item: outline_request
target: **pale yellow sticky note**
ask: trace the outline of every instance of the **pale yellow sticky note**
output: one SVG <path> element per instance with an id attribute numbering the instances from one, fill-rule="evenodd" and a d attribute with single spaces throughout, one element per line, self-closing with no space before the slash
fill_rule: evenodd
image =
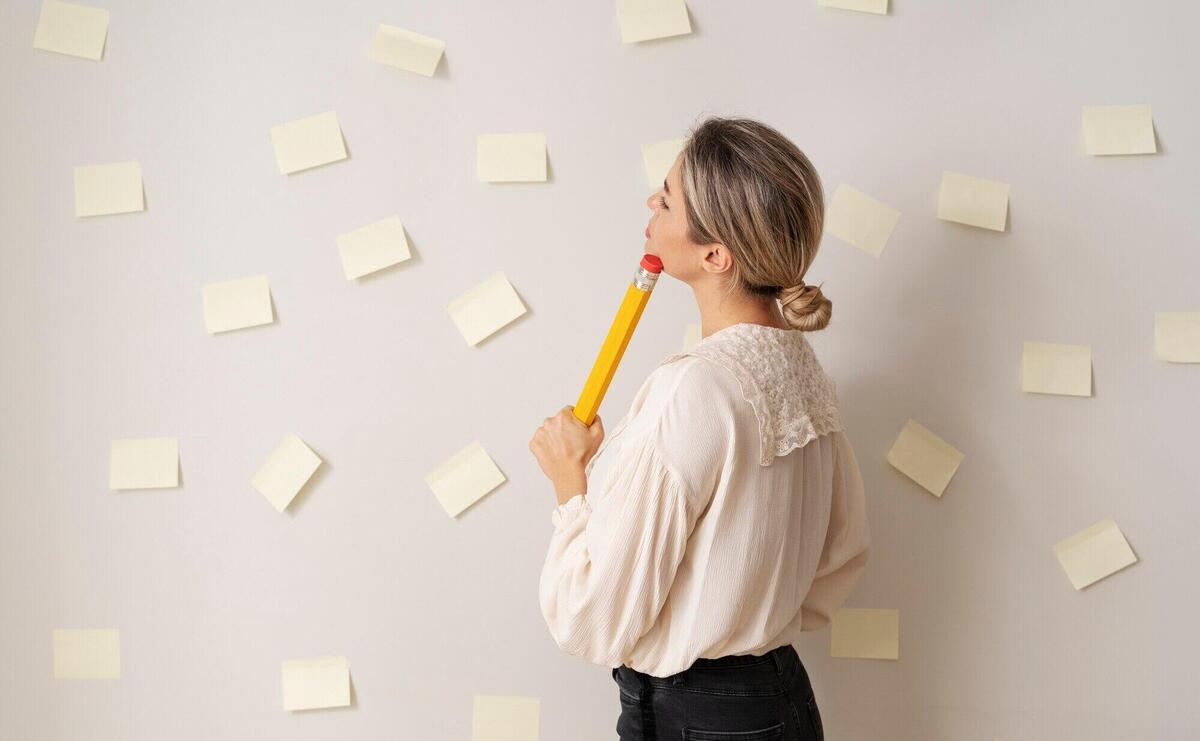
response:
<path id="1" fill-rule="evenodd" d="M 455 517 L 468 507 L 506 481 L 506 478 L 478 441 L 474 441 L 453 455 L 425 476 L 425 481 L 440 503 L 451 517 Z"/>
<path id="2" fill-rule="evenodd" d="M 259 275 L 203 285 L 202 292 L 206 330 L 209 334 L 272 323 L 274 320 L 267 275 Z"/>
<path id="3" fill-rule="evenodd" d="M 1127 155 L 1157 153 L 1157 149 L 1150 105 L 1105 105 L 1101 106 L 1084 106 L 1082 118 L 1086 151 L 1092 155 Z"/>
<path id="4" fill-rule="evenodd" d="M 76 217 L 83 217 L 144 211 L 143 179 L 140 165 L 137 161 L 96 165 L 74 167 L 75 213 Z"/>
<path id="5" fill-rule="evenodd" d="M 662 187 L 670 169 L 687 142 L 687 138 L 676 138 L 642 146 L 643 161 L 649 187 L 656 189 Z"/>
<path id="6" fill-rule="evenodd" d="M 290 711 L 350 706 L 350 678 L 347 658 L 342 656 L 282 661 L 281 667 L 283 710 Z"/>
<path id="7" fill-rule="evenodd" d="M 1200 312 L 1155 312 L 1155 351 L 1158 359 L 1170 362 L 1183 363 L 1200 363 Z"/>
<path id="8" fill-rule="evenodd" d="M 909 419 L 885 458 L 891 465 L 936 496 L 941 497 L 965 456 L 961 452 L 915 420 Z"/>
<path id="9" fill-rule="evenodd" d="M 409 244 L 401 221 L 397 215 L 360 228 L 337 237 L 337 244 L 341 257 L 344 274 L 347 279 L 354 279 L 407 260 L 411 257 Z"/>
<path id="10" fill-rule="evenodd" d="M 251 485 L 264 496 L 278 512 L 282 512 L 290 503 L 320 465 L 322 461 L 296 434 L 288 434 L 272 453 L 269 460 L 252 476 Z"/>
<path id="11" fill-rule="evenodd" d="M 54 629 L 52 633 L 53 661 L 53 672 L 56 679 L 120 678 L 121 673 L 119 629 Z"/>
<path id="12" fill-rule="evenodd" d="M 1022 365 L 1022 388 L 1024 392 L 1091 397 L 1092 393 L 1091 374 L 1092 368 L 1091 347 L 1086 345 L 1074 345 L 1034 342 L 1024 342 Z"/>
<path id="13" fill-rule="evenodd" d="M 1056 544 L 1053 549 L 1075 590 L 1080 590 L 1134 563 L 1138 560 L 1114 520 L 1110 517 Z"/>
<path id="14" fill-rule="evenodd" d="M 991 230 L 1005 231 L 1010 188 L 1009 184 L 950 171 L 944 171 L 939 194 L 937 218 Z"/>
<path id="15" fill-rule="evenodd" d="M 177 438 L 159 437 L 152 438 L 118 439 L 111 441 L 110 460 L 110 490 L 169 488 L 178 486 L 179 456 Z"/>
<path id="16" fill-rule="evenodd" d="M 540 710 L 540 697 L 514 696 L 474 695 L 474 704 L 472 734 L 472 741 L 539 741 Z"/>
<path id="17" fill-rule="evenodd" d="M 545 182 L 547 177 L 546 138 L 544 133 L 499 133 L 495 134 L 482 134 L 477 137 L 477 178 L 483 182 Z"/>
<path id="18" fill-rule="evenodd" d="M 33 48 L 99 61 L 103 55 L 110 14 L 107 9 L 50 0 L 46 0 L 42 5 L 33 41 Z"/>
<path id="19" fill-rule="evenodd" d="M 343 137 L 335 112 L 329 111 L 275 126 L 270 129 L 270 135 L 281 174 L 287 174 L 346 159 L 347 154 Z"/>
<path id="20" fill-rule="evenodd" d="M 429 77 L 433 75 L 444 52 L 446 44 L 441 40 L 386 24 L 380 24 L 374 37 L 370 53 L 371 59 L 386 65 L 413 72 Z"/>
<path id="21" fill-rule="evenodd" d="M 617 0 L 617 17 L 623 43 L 631 43 L 692 33 L 688 10 L 684 0 Z"/>
<path id="22" fill-rule="evenodd" d="M 840 184 L 835 191 L 825 217 L 824 231 L 874 256 L 880 256 L 900 216 L 899 211 L 846 184 Z"/>
<path id="23" fill-rule="evenodd" d="M 447 309 L 453 321 L 469 345 L 474 346 L 500 329 L 526 313 L 527 309 L 503 272 L 497 272 L 449 303 Z"/>
<path id="24" fill-rule="evenodd" d="M 843 608 L 834 613 L 831 623 L 831 656 L 846 658 L 881 659 L 898 660 L 899 636 L 899 609 L 889 609 Z"/>
<path id="25" fill-rule="evenodd" d="M 878 14 L 888 14 L 888 0 L 818 0 L 818 5 L 821 6 L 863 12 Z"/>
<path id="26" fill-rule="evenodd" d="M 702 328 L 700 324 L 690 323 L 686 326 L 681 348 L 681 352 L 686 352 L 690 350 L 702 340 Z"/>

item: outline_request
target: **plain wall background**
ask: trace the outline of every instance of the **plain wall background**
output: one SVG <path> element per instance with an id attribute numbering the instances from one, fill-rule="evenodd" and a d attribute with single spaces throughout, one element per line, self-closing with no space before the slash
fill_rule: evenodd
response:
<path id="1" fill-rule="evenodd" d="M 555 498 L 526 445 L 542 419 L 574 401 L 635 266 L 648 214 L 640 145 L 681 135 L 705 113 L 754 116 L 783 130 L 815 161 L 828 195 L 843 181 L 903 211 L 887 250 L 877 259 L 829 237 L 808 277 L 834 301 L 833 324 L 810 338 L 839 388 L 844 418 L 867 484 L 874 548 L 869 568 L 847 605 L 901 609 L 899 662 L 830 659 L 828 629 L 797 646 L 812 676 L 830 739 L 1185 739 L 1198 735 L 1196 612 L 1198 369 L 1153 358 L 1153 311 L 1198 309 L 1196 29 L 1200 8 L 1185 2 L 896 1 L 888 18 L 821 8 L 813 2 L 691 0 L 692 36 L 624 46 L 611 2 L 140 2 L 112 0 L 107 49 L 100 63 L 32 50 L 39 2 L 0 2 L 0 400 L 0 737 L 16 739 L 324 739 L 469 738 L 474 693 L 541 696 L 541 739 L 613 739 L 619 699 L 608 670 L 558 652 L 541 618 L 535 593 Z M 690 290 L 668 276 L 660 284 L 600 412 L 611 428 L 648 372 L 698 319 Z M 1142 561 L 1081 593 L 1072 589 L 1052 552 L 1053 544 L 1112 514 Z M 1084 104 L 1152 104 L 1160 155 L 1100 159 L 1083 154 L 1080 118 Z M 1019 379 L 1023 340 L 1092 345 L 1095 383 L 1092 399 L 1022 394 Z M 332 654 L 349 657 L 356 706 L 289 715 L 280 708 L 280 661 Z M 448 518 L 422 480 L 429 469 L 478 438 L 510 480 L 456 520 Z M 351 159 L 289 177 L 279 175 L 267 131 L 272 125 L 336 109 Z M 1012 183 L 1009 230 L 999 234 L 936 220 L 936 192 L 944 168 Z M 509 276 L 531 312 L 475 349 L 466 346 L 443 306 L 498 269 Z M 477 133 L 545 131 L 553 179 L 547 184 L 485 185 L 474 178 Z M 183 475 L 179 490 L 107 491 L 111 439 L 177 435 Z M 883 455 L 911 416 L 967 454 L 941 501 L 886 465 Z M 148 204 L 145 213 L 85 219 L 73 217 L 73 166 L 139 160 Z M 213 336 L 203 332 L 201 285 L 267 273 L 278 318 L 273 325 Z M 54 681 L 51 671 L 52 628 L 119 627 L 124 675 L 117 681 Z M 359 285 L 342 277 L 335 236 L 396 213 L 404 221 L 416 256 Z M 248 482 L 286 432 L 297 432 L 326 462 L 286 514 L 278 515 Z M 447 52 L 432 80 L 373 63 L 366 54 L 381 21 L 446 40 Z"/>

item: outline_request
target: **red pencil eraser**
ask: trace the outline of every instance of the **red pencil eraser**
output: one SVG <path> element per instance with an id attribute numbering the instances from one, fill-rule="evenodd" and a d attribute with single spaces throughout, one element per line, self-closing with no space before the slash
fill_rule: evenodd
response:
<path id="1" fill-rule="evenodd" d="M 645 254 L 642 259 L 640 265 L 648 271 L 654 273 L 661 273 L 662 269 L 662 263 L 659 257 L 651 254 Z"/>

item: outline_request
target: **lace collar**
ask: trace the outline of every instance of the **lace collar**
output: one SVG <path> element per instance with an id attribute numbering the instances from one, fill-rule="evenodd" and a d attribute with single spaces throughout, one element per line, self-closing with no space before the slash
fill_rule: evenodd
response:
<path id="1" fill-rule="evenodd" d="M 666 364 L 688 355 L 705 358 L 729 370 L 738 381 L 744 398 L 750 403 L 757 418 L 760 442 L 760 464 L 766 466 L 777 456 L 781 456 L 823 434 L 842 429 L 837 407 L 836 384 L 825 374 L 803 332 L 744 322 L 728 326 L 704 338 L 688 350 L 670 355 L 659 364 Z"/>

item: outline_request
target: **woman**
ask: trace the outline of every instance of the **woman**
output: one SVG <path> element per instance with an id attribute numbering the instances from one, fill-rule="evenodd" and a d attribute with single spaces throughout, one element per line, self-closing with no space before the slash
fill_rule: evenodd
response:
<path id="1" fill-rule="evenodd" d="M 816 254 L 822 232 L 823 196 L 818 175 L 805 155 L 779 132 L 754 120 L 713 118 L 696 128 L 649 205 L 652 210 L 645 251 L 661 257 L 664 272 L 691 285 L 700 311 L 702 338 L 692 349 L 667 357 L 651 374 L 606 442 L 600 417 L 588 428 L 566 407 L 537 430 L 529 446 L 555 487 L 559 503 L 551 518 L 554 530 L 540 579 L 540 609 L 555 640 L 564 651 L 612 668 L 622 706 L 616 729 L 621 739 L 823 739 L 821 720 L 807 674 L 792 644 L 802 632 L 825 626 L 865 567 L 869 543 L 863 488 L 854 453 L 840 425 L 834 383 L 825 375 L 803 333 L 826 327 L 832 303 L 802 279 Z"/>

